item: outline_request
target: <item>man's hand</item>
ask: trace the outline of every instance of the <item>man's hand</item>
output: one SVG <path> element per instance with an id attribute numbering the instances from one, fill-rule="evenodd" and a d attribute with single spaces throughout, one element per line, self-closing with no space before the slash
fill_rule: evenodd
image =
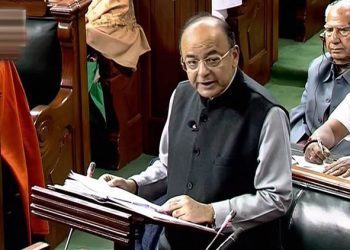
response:
<path id="1" fill-rule="evenodd" d="M 199 224 L 212 224 L 214 221 L 214 210 L 211 204 L 206 204 L 198 202 L 186 195 L 182 195 L 180 196 L 174 197 L 168 200 L 162 207 L 164 210 L 164 212 L 170 213 L 173 217 Z"/>
<path id="2" fill-rule="evenodd" d="M 137 185 L 134 180 L 129 180 L 119 177 L 109 174 L 104 174 L 98 179 L 101 180 L 106 181 L 109 186 L 114 187 L 118 187 L 123 189 L 127 191 L 132 193 L 136 193 L 137 189 Z"/>
<path id="3" fill-rule="evenodd" d="M 340 158 L 336 161 L 326 166 L 324 173 L 335 176 L 349 177 L 350 175 L 350 156 L 346 156 L 341 158 Z"/>
<path id="4" fill-rule="evenodd" d="M 330 153 L 329 149 L 324 146 L 316 141 L 311 143 L 306 147 L 304 155 L 306 161 L 310 162 L 311 163 L 322 164 L 325 159 L 330 155 Z"/>

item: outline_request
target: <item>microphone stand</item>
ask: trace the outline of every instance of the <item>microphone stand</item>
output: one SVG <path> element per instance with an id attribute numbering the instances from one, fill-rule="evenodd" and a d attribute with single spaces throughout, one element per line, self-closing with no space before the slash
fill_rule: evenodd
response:
<path id="1" fill-rule="evenodd" d="M 222 232 L 224 228 L 232 218 L 236 215 L 236 211 L 232 210 L 226 217 L 223 223 L 213 239 L 206 248 L 205 250 L 209 250 L 210 248 L 216 240 L 221 232 Z"/>
<path id="2" fill-rule="evenodd" d="M 230 235 L 226 238 L 226 240 L 221 243 L 218 248 L 215 249 L 218 250 L 225 249 L 229 247 L 237 241 L 238 237 L 244 230 L 240 227 L 236 230 Z"/>

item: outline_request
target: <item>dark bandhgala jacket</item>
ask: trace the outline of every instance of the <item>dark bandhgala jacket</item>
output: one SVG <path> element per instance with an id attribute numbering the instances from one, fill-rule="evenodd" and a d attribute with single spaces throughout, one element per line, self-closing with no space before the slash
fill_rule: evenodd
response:
<path id="1" fill-rule="evenodd" d="M 168 198 L 184 194 L 188 195 L 199 202 L 208 203 L 220 201 L 244 194 L 257 192 L 254 186 L 254 178 L 258 163 L 259 142 L 260 134 L 265 118 L 270 109 L 276 105 L 271 95 L 261 86 L 238 69 L 232 85 L 220 96 L 212 100 L 200 97 L 188 81 L 181 82 L 176 89 L 169 125 L 168 190 Z M 238 243 L 239 249 L 270 249 L 280 249 L 280 241 L 278 219 L 247 231 L 242 234 Z M 165 234 L 173 249 L 204 249 L 214 236 L 193 232 L 166 228 Z"/>

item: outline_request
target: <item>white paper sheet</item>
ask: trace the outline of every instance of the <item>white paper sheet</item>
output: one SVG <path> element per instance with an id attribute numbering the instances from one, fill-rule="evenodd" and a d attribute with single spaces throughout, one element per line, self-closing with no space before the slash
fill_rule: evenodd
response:
<path id="1" fill-rule="evenodd" d="M 293 164 L 294 163 L 296 163 L 298 166 L 307 168 L 308 169 L 313 170 L 319 172 L 323 172 L 325 165 L 323 164 L 320 165 L 307 162 L 304 157 L 305 156 L 299 156 L 293 155 L 292 157 L 294 160 Z"/>
<path id="2" fill-rule="evenodd" d="M 59 185 L 54 185 L 55 189 L 77 194 L 93 199 L 102 204 L 105 203 L 113 203 L 118 204 L 132 211 L 161 222 L 187 226 L 214 233 L 215 229 L 201 225 L 178 219 L 162 212 L 161 211 L 161 207 L 146 200 L 136 195 L 116 187 L 110 187 L 106 182 L 102 181 L 72 172 L 71 171 L 63 186 Z"/>

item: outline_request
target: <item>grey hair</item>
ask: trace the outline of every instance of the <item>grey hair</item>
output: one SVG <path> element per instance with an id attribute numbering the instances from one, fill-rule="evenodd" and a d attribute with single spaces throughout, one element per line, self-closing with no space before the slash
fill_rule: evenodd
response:
<path id="1" fill-rule="evenodd" d="M 350 0 L 337 0 L 331 3 L 326 7 L 325 14 L 325 22 L 327 21 L 327 17 L 332 8 L 337 7 L 339 7 L 339 5 L 348 4 L 350 9 Z"/>

